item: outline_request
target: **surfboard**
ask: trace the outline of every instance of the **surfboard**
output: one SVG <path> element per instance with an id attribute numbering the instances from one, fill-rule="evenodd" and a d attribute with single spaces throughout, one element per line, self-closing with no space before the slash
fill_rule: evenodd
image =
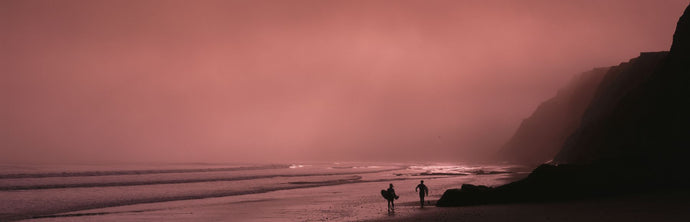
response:
<path id="1" fill-rule="evenodd" d="M 384 199 L 389 200 L 389 201 L 393 199 L 391 198 L 389 193 L 385 190 L 381 190 L 381 195 L 382 195 Z"/>
<path id="2" fill-rule="evenodd" d="M 390 201 L 394 199 L 398 199 L 400 197 L 398 196 L 394 196 L 390 194 L 387 190 L 381 190 L 381 194 L 383 197 L 385 199 Z"/>

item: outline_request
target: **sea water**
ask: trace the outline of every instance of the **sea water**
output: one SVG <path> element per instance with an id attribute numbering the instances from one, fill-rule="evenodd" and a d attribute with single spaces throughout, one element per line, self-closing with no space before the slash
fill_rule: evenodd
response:
<path id="1" fill-rule="evenodd" d="M 380 202 L 384 202 L 378 190 L 387 188 L 389 184 L 396 184 L 397 193 L 406 197 L 401 203 L 414 203 L 414 186 L 423 179 L 435 195 L 430 199 L 439 198 L 444 189 L 460 187 L 464 182 L 492 186 L 502 184 L 528 171 L 524 166 L 491 164 L 427 163 L 370 163 L 338 162 L 333 163 L 253 164 L 219 164 L 201 163 L 179 164 L 55 165 L 0 165 L 0 220 L 26 219 L 55 221 L 91 218 L 95 221 L 145 218 L 159 220 L 179 219 L 192 220 L 239 218 L 246 220 L 310 220 L 333 219 L 352 220 L 367 219 L 386 209 L 378 207 Z M 182 212 L 205 212 L 200 214 L 181 217 L 173 215 Z M 377 207 L 376 211 L 356 208 L 365 208 Z"/>

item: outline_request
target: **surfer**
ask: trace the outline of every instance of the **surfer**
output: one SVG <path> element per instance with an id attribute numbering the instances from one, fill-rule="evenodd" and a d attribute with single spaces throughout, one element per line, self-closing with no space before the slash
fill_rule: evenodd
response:
<path id="1" fill-rule="evenodd" d="M 428 196 L 428 189 L 426 185 L 424 185 L 424 181 L 422 180 L 421 179 L 419 186 L 418 184 L 414 191 L 419 193 L 421 207 L 423 208 L 424 206 L 424 197 L 427 196 Z"/>
<path id="2" fill-rule="evenodd" d="M 382 194 L 387 201 L 388 203 L 388 211 L 394 211 L 394 200 L 399 198 L 399 196 L 397 196 L 393 187 L 393 183 L 389 184 L 389 188 L 386 190 L 382 190 Z"/>

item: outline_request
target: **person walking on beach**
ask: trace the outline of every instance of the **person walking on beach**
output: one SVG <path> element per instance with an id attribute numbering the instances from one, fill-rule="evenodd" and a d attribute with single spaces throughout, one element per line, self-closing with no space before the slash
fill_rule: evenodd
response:
<path id="1" fill-rule="evenodd" d="M 424 197 L 427 196 L 428 196 L 428 189 L 426 185 L 424 185 L 424 181 L 422 180 L 421 179 L 419 186 L 418 184 L 414 191 L 419 193 L 421 207 L 423 208 L 424 206 Z"/>
<path id="2" fill-rule="evenodd" d="M 386 190 L 382 190 L 382 194 L 387 201 L 388 203 L 388 211 L 394 211 L 394 200 L 399 198 L 399 196 L 397 196 L 393 187 L 393 183 L 389 184 L 389 188 Z"/>

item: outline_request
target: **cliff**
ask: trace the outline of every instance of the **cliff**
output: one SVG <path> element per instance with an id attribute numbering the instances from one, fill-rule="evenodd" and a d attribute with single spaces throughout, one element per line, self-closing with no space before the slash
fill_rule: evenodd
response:
<path id="1" fill-rule="evenodd" d="M 686 189 L 690 186 L 689 165 L 684 162 L 690 153 L 690 25 L 690 7 L 688 7 L 678 22 L 670 52 L 666 53 L 644 53 L 638 58 L 610 70 L 606 75 L 585 113 L 578 128 L 566 141 L 563 147 L 554 159 L 553 165 L 543 165 L 534 170 L 526 179 L 495 188 L 467 185 L 460 189 L 447 190 L 436 205 L 448 206 L 526 201 L 545 201 L 571 199 L 655 190 Z"/>
<path id="2" fill-rule="evenodd" d="M 563 148 L 555 158 L 555 163 L 590 164 L 618 162 L 628 164 L 635 164 L 662 169 L 689 168 L 686 164 L 681 164 L 690 152 L 690 87 L 690 29 L 690 6 L 679 20 L 670 52 L 656 64 L 652 63 L 628 70 L 621 70 L 621 74 L 611 76 L 612 80 L 604 83 L 597 94 L 596 98 L 585 113 L 581 126 L 568 139 Z M 633 78 L 625 78 L 635 74 L 640 75 Z"/>
<path id="3" fill-rule="evenodd" d="M 502 160 L 526 164 L 540 164 L 551 160 L 559 151 L 566 140 L 577 128 L 580 124 L 580 120 L 591 100 L 596 90 L 609 68 L 598 68 L 587 72 L 583 73 L 573 78 L 569 84 L 558 92 L 556 96 L 540 104 L 531 116 L 524 120 L 511 138 L 501 149 L 497 154 L 497 157 Z"/>
<path id="4" fill-rule="evenodd" d="M 621 105 L 627 105 L 627 97 L 636 90 L 649 81 L 650 76 L 654 74 L 662 61 L 667 57 L 668 52 L 655 52 L 653 53 L 643 53 L 638 57 L 633 59 L 628 62 L 612 67 L 606 74 L 595 93 L 595 95 L 583 115 L 579 125 L 567 137 L 558 147 L 558 155 L 554 159 L 554 164 L 573 163 L 590 163 L 594 158 L 598 158 L 605 153 L 609 156 L 614 155 L 621 155 L 612 153 L 606 150 L 607 146 L 597 142 L 611 142 L 613 138 L 611 133 L 607 134 L 600 131 L 603 130 L 613 130 L 608 126 L 604 126 L 615 117 L 622 114 L 613 112 Z M 619 133 L 627 130 L 631 130 L 634 128 L 626 128 L 612 134 Z M 628 123 L 635 124 L 636 120 L 629 120 Z M 617 120 L 616 123 L 622 123 Z"/>

